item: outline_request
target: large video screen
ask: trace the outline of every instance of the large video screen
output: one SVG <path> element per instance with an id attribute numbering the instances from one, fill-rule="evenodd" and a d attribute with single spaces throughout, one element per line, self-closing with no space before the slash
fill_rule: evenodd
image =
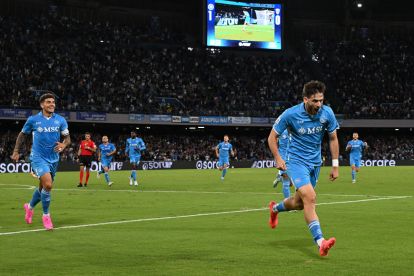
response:
<path id="1" fill-rule="evenodd" d="M 282 50 L 282 4 L 254 3 L 220 0 L 206 0 L 206 45 L 216 47 L 231 47 L 250 48 L 271 49 Z"/>

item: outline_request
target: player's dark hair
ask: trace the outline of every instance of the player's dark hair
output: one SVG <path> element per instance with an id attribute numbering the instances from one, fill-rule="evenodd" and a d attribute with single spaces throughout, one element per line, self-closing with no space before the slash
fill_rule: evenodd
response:
<path id="1" fill-rule="evenodd" d="M 46 93 L 42 95 L 41 95 L 39 99 L 39 102 L 42 103 L 47 99 L 51 98 L 55 99 L 55 95 L 52 93 Z"/>
<path id="2" fill-rule="evenodd" d="M 83 134 L 87 135 L 91 135 L 91 133 L 90 132 L 86 132 Z"/>
<path id="3" fill-rule="evenodd" d="M 227 136 L 229 139 L 229 135 L 227 134 L 226 133 L 223 137 Z"/>
<path id="4" fill-rule="evenodd" d="M 303 91 L 302 96 L 305 97 L 309 98 L 313 95 L 317 93 L 325 93 L 326 87 L 324 83 L 320 81 L 314 80 L 313 80 L 306 83 L 305 84 L 303 88 Z"/>

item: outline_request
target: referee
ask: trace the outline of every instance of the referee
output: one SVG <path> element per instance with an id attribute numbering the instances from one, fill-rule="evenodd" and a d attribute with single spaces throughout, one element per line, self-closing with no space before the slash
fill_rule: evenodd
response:
<path id="1" fill-rule="evenodd" d="M 93 155 L 96 151 L 96 147 L 95 143 L 91 140 L 91 134 L 87 131 L 84 136 L 85 136 L 85 139 L 81 141 L 78 152 L 80 169 L 80 179 L 79 183 L 77 187 L 87 187 L 89 177 L 90 173 L 90 169 L 92 161 Z M 82 184 L 84 171 L 84 170 L 86 166 L 86 172 L 85 181 L 84 185 Z"/>

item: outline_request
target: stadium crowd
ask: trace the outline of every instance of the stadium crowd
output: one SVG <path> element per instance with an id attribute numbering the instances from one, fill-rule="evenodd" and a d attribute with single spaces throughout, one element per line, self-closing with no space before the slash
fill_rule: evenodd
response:
<path id="1" fill-rule="evenodd" d="M 341 104 L 337 104 L 334 109 L 338 113 L 346 114 L 348 118 L 394 119 L 398 118 L 407 119 L 414 119 L 414 74 L 411 69 L 414 65 L 414 40 L 412 35 L 396 34 L 392 32 L 384 34 L 369 33 L 365 28 L 353 33 L 349 39 L 345 40 L 338 37 L 325 35 L 308 39 L 307 43 L 313 54 L 313 58 L 320 66 L 329 83 L 334 86 L 336 97 Z"/>
<path id="2" fill-rule="evenodd" d="M 312 55 L 279 56 L 238 54 L 202 48 L 183 47 L 184 35 L 162 27 L 158 24 L 150 24 L 151 27 L 123 26 L 107 23 L 87 22 L 53 13 L 37 17 L 0 17 L 0 58 L 3 62 L 0 71 L 0 106 L 22 108 L 38 108 L 34 98 L 38 90 L 51 90 L 59 97 L 58 110 L 71 110 L 103 111 L 113 113 L 138 113 L 153 114 L 263 116 L 275 117 L 284 110 L 276 108 L 280 102 L 295 104 L 301 100 L 300 92 L 305 81 L 315 76 L 309 63 L 312 58 L 321 71 L 328 88 L 327 99 L 336 113 L 343 113 L 349 118 L 414 118 L 413 100 L 414 74 L 411 69 L 414 65 L 414 36 L 397 36 L 392 34 L 363 36 L 356 35 L 346 41 L 335 37 L 308 38 L 307 43 Z M 150 46 L 142 42 L 151 42 Z"/>
<path id="3" fill-rule="evenodd" d="M 143 153 L 142 160 L 147 161 L 167 161 L 184 160 L 188 161 L 199 160 L 216 160 L 215 149 L 221 138 L 209 135 L 176 134 L 178 135 L 144 135 L 143 138 L 147 148 Z M 372 135 L 361 138 L 368 143 L 369 148 L 363 157 L 367 159 L 383 159 L 406 160 L 414 160 L 414 144 L 412 138 L 408 135 L 385 135 L 380 137 Z M 231 142 L 236 152 L 236 160 L 257 160 L 272 159 L 270 151 L 267 144 L 267 137 L 245 136 L 231 137 Z M 9 162 L 18 132 L 8 131 L 0 135 L 0 162 Z M 61 155 L 61 160 L 76 162 L 77 158 L 77 152 L 82 133 L 75 133 L 70 136 L 72 136 L 72 144 Z M 123 161 L 127 160 L 125 153 L 125 145 L 126 139 L 130 136 L 117 134 L 110 137 L 110 141 L 116 146 L 117 152 L 115 159 L 119 161 Z M 21 160 L 29 161 L 30 146 L 30 142 L 26 141 L 24 148 L 25 150 L 21 152 Z M 340 145 L 341 149 L 340 160 L 348 160 L 348 155 L 345 151 L 345 147 L 348 139 L 343 138 Z M 92 134 L 92 139 L 96 144 L 100 144 L 101 138 L 101 134 Z M 323 151 L 327 151 L 327 143 Z"/>

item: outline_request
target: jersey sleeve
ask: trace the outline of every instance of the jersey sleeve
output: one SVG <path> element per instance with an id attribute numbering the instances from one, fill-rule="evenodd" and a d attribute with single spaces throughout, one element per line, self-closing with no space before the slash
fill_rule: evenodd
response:
<path id="1" fill-rule="evenodd" d="M 62 117 L 61 126 L 60 124 L 61 135 L 65 136 L 69 135 L 68 125 L 66 120 L 63 118 Z"/>
<path id="2" fill-rule="evenodd" d="M 116 148 L 114 144 L 111 144 L 111 151 L 117 150 L 116 149 Z"/>
<path id="3" fill-rule="evenodd" d="M 129 148 L 129 141 L 127 138 L 126 143 L 125 152 L 127 155 Z"/>
<path id="4" fill-rule="evenodd" d="M 220 142 L 217 146 L 217 149 L 220 150 L 221 148 L 221 144 Z"/>
<path id="5" fill-rule="evenodd" d="M 30 134 L 33 130 L 33 118 L 34 117 L 30 116 L 24 125 L 21 131 L 22 132 L 25 134 Z"/>
<path id="6" fill-rule="evenodd" d="M 333 112 L 331 108 L 329 108 L 327 114 L 328 112 L 327 125 L 327 129 L 328 133 L 332 133 L 337 129 L 339 129 L 339 125 Z"/>
<path id="7" fill-rule="evenodd" d="M 288 126 L 288 122 L 289 116 L 288 110 L 286 110 L 277 118 L 273 126 L 273 130 L 280 136 L 286 130 Z"/>
<path id="8" fill-rule="evenodd" d="M 146 146 L 143 140 L 141 138 L 140 141 L 140 150 L 145 150 L 146 148 Z"/>

